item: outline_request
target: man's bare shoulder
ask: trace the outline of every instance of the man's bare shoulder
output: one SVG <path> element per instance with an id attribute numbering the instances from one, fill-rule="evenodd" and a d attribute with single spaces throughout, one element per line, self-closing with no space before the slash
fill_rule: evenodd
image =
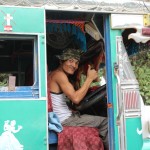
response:
<path id="1" fill-rule="evenodd" d="M 58 80 L 63 79 L 67 79 L 67 77 L 65 73 L 62 71 L 57 70 L 50 72 L 48 76 L 49 79 Z"/>

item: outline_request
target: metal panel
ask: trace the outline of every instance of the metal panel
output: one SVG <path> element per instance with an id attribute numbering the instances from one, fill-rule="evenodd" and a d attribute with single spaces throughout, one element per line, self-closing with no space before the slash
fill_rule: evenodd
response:
<path id="1" fill-rule="evenodd" d="M 125 49 L 122 39 L 121 35 L 120 37 L 117 37 L 117 50 L 118 58 L 117 56 L 118 60 L 119 70 L 119 75 L 121 83 L 121 85 L 132 85 L 137 87 L 138 89 L 138 82 L 136 78 L 132 69 L 132 67 L 130 61 L 128 57 L 128 55 Z"/>
<path id="2" fill-rule="evenodd" d="M 121 29 L 130 28 L 134 28 L 138 26 L 143 26 L 143 15 L 139 15 L 127 14 L 111 14 L 111 28 L 114 29 Z M 117 21 L 120 20 L 122 21 Z"/>
<path id="3" fill-rule="evenodd" d="M 22 35 L 25 39 L 25 35 L 36 35 L 37 39 L 35 45 L 34 53 L 36 54 L 34 64 L 36 74 L 39 74 L 40 78 L 37 76 L 35 76 L 35 81 L 40 80 L 40 86 L 37 87 L 38 83 L 34 86 L 28 87 L 17 88 L 17 92 L 21 94 L 14 93 L 12 91 L 13 99 L 9 99 L 9 93 L 5 92 L 6 95 L 1 96 L 0 105 L 0 150 L 13 149 L 18 150 L 16 149 L 23 150 L 23 149 L 30 150 L 44 150 L 48 149 L 47 136 L 48 138 L 47 131 L 48 127 L 47 126 L 47 116 L 46 85 L 46 60 L 45 56 L 46 52 L 45 47 L 45 18 L 44 9 L 38 8 L 9 7 L 7 5 L 6 7 L 0 6 L 0 31 L 2 36 L 7 37 L 10 35 L 15 36 Z M 26 101 L 22 94 L 28 96 L 32 94 L 36 96 L 38 87 L 40 90 L 40 96 L 36 100 L 30 99 L 32 98 L 27 96 Z M 32 92 L 34 89 L 35 93 Z M 26 93 L 23 91 L 26 90 Z"/>
<path id="4" fill-rule="evenodd" d="M 143 141 L 142 137 L 142 133 L 140 131 L 142 127 L 141 124 L 141 118 L 139 117 L 136 117 L 132 118 L 126 118 L 126 136 L 129 138 L 125 139 L 128 141 L 126 141 L 127 145 L 127 150 L 142 150 Z"/>
<path id="5" fill-rule="evenodd" d="M 106 54 L 106 67 L 107 77 L 106 77 L 109 82 L 107 82 L 107 98 L 108 102 L 107 103 L 111 105 L 113 105 L 113 96 L 112 98 L 113 93 L 112 88 L 111 89 L 113 83 L 112 82 L 112 72 L 111 68 L 112 70 L 111 63 L 111 53 L 110 40 L 111 42 L 110 37 L 110 29 L 109 27 L 110 23 L 110 19 L 109 15 L 105 15 L 104 18 L 104 26 L 106 30 L 104 30 L 105 38 L 106 43 L 105 44 L 106 48 L 105 46 Z M 114 112 L 113 107 L 108 107 L 108 114 L 109 124 L 108 122 L 109 126 L 109 148 L 110 150 L 114 150 L 116 145 L 115 146 L 114 133 L 114 119 L 113 121 L 114 116 Z"/>
<path id="6" fill-rule="evenodd" d="M 140 111 L 140 96 L 139 89 L 135 89 L 126 87 L 125 86 L 123 90 L 122 88 L 122 92 L 124 104 L 125 111 L 127 112 L 132 111 L 130 112 L 135 111 Z"/>
<path id="7" fill-rule="evenodd" d="M 132 68 L 129 58 L 124 46 L 122 39 L 122 37 L 117 37 L 117 42 L 118 66 L 118 73 L 120 80 L 120 89 L 117 90 L 120 90 L 122 101 L 124 107 L 120 106 L 123 108 L 122 112 L 125 112 L 125 116 L 135 116 L 135 115 L 139 116 L 141 111 L 140 108 L 140 98 L 139 85 Z"/>
<path id="8" fill-rule="evenodd" d="M 46 150 L 47 148 L 47 142 L 46 138 L 47 134 L 47 125 L 46 120 L 47 122 L 45 107 L 46 109 L 46 100 L 36 101 L 38 100 L 22 101 L 24 100 L 18 101 L 12 101 L 6 100 L 0 102 L 0 108 L 0 150 L 12 149 L 19 150 Z"/>
<path id="9" fill-rule="evenodd" d="M 138 135 L 138 134 L 137 130 L 141 129 L 141 121 L 140 123 L 141 117 L 140 96 L 138 81 L 137 81 L 133 71 L 126 51 L 121 36 L 117 36 L 119 37 L 116 37 L 117 51 L 117 57 L 118 61 L 115 65 L 115 73 L 118 80 L 117 88 L 118 94 L 118 110 L 119 110 L 117 118 L 117 122 L 119 126 L 120 138 L 120 149 L 124 149 L 123 150 L 127 149 L 131 149 L 131 143 L 133 142 L 129 142 L 130 134 L 131 130 L 129 129 L 131 128 L 136 131 L 132 131 L 135 133 L 135 138 L 133 139 L 141 140 L 141 135 Z M 130 119 L 130 122 L 132 122 L 135 124 L 128 124 L 129 121 L 126 119 Z M 135 147 L 141 148 L 141 142 L 140 144 Z M 135 118 L 138 118 L 138 122 L 136 121 L 137 119 Z"/>
<path id="10" fill-rule="evenodd" d="M 112 13 L 133 13 L 137 14 L 142 13 L 148 13 L 150 9 L 150 5 L 148 1 L 147 3 L 147 0 L 140 0 L 142 1 L 134 0 L 110 0 L 112 1 L 104 0 L 0 0 L 0 5 L 10 5 L 25 6 L 44 7 L 45 9 L 54 10 L 60 10 L 79 11 L 95 12 Z"/>
<path id="11" fill-rule="evenodd" d="M 34 8 L 16 7 L 12 7 L 4 6 L 6 7 L 0 6 L 0 32 L 5 33 L 13 33 L 11 32 L 20 33 L 43 33 L 44 31 L 44 24 L 43 26 L 44 20 L 44 9 L 38 8 Z"/>

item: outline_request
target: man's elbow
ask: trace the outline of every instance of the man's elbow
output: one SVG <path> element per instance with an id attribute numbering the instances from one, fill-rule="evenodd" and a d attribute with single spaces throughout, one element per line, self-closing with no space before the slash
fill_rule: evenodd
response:
<path id="1" fill-rule="evenodd" d="M 81 100 L 77 97 L 73 96 L 72 98 L 71 96 L 71 100 L 73 103 L 78 105 L 79 104 Z"/>
<path id="2" fill-rule="evenodd" d="M 75 99 L 74 104 L 78 105 L 80 102 L 81 101 L 76 100 Z"/>

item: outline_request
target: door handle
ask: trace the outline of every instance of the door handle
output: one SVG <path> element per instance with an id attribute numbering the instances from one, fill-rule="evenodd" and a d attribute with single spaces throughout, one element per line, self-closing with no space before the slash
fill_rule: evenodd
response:
<path id="1" fill-rule="evenodd" d="M 119 71 L 118 72 L 119 67 L 119 66 L 115 61 L 114 66 L 114 73 L 117 79 L 118 83 L 118 103 L 119 111 L 117 116 L 116 121 L 117 126 L 120 126 L 121 123 L 120 120 L 123 110 L 123 104 L 119 102 L 121 102 L 121 90 L 120 92 L 121 88 L 120 90 L 121 86 L 120 87 L 121 83 L 119 75 L 119 72 L 118 74 Z"/>

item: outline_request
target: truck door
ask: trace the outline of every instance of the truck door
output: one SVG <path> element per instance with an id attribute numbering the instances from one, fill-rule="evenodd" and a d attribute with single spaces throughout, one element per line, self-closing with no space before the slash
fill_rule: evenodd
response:
<path id="1" fill-rule="evenodd" d="M 44 9 L 36 8 L 12 7 L 0 6 L 0 84 L 0 146 L 0 150 L 13 150 L 11 149 L 20 150 L 47 150 L 47 106 L 46 100 L 47 94 L 46 81 L 46 60 L 45 53 L 45 14 Z"/>
<path id="2" fill-rule="evenodd" d="M 118 127 L 119 138 L 120 146 L 120 150 L 130 150 L 135 149 L 133 150 L 138 150 L 142 148 L 142 136 L 140 131 L 141 129 L 141 115 L 140 100 L 139 85 L 133 72 L 132 67 L 123 43 L 122 38 L 123 37 L 119 36 L 117 37 L 116 38 L 116 49 L 117 63 L 114 64 L 114 71 L 117 78 L 117 108 L 118 112 L 116 120 L 116 123 Z"/>

